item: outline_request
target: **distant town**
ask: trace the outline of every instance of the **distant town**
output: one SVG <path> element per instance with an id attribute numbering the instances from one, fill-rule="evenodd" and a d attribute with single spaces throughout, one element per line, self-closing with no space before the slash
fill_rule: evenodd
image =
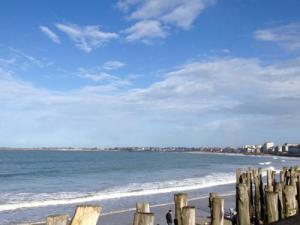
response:
<path id="1" fill-rule="evenodd" d="M 288 156 L 296 156 L 300 157 L 300 144 L 296 144 L 286 143 L 282 145 L 276 145 L 272 142 L 266 142 L 261 145 L 247 145 L 240 147 L 227 147 L 223 148 L 219 147 L 105 147 L 107 148 L 101 147 L 50 147 L 28 148 L 0 147 L 0 151 L 3 150 L 28 150 L 51 151 L 116 151 L 139 152 L 197 152 L 220 153 L 228 153 L 254 155 L 263 155 L 267 154 L 271 155 Z"/>

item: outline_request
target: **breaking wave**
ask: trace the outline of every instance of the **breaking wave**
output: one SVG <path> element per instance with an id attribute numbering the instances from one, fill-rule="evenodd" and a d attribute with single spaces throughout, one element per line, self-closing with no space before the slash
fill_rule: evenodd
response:
<path id="1" fill-rule="evenodd" d="M 160 182 L 142 183 L 134 183 L 121 187 L 113 189 L 108 189 L 104 191 L 87 193 L 69 192 L 47 193 L 33 194 L 35 193 L 22 193 L 16 194 L 8 193 L 4 195 L 5 203 L 0 205 L 0 212 L 20 209 L 25 208 L 31 208 L 51 206 L 59 205 L 78 204 L 88 202 L 98 201 L 112 199 L 139 196 L 151 195 L 175 192 L 185 191 L 217 186 L 235 183 L 235 174 L 233 173 L 225 174 L 227 173 L 214 173 L 201 178 L 190 178 L 179 180 L 173 180 Z"/>

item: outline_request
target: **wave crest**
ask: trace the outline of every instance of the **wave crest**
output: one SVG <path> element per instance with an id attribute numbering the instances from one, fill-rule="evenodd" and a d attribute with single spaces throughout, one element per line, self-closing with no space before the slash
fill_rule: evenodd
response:
<path id="1" fill-rule="evenodd" d="M 173 180 L 160 182 L 142 183 L 134 183 L 121 187 L 98 192 L 84 193 L 70 192 L 48 193 L 43 193 L 36 195 L 33 193 L 21 193 L 18 195 L 13 194 L 13 199 L 10 199 L 9 203 L 0 205 L 0 212 L 20 209 L 25 208 L 30 208 L 51 206 L 60 205 L 77 204 L 87 202 L 98 201 L 119 198 L 160 194 L 192 190 L 235 183 L 235 174 L 233 173 L 228 174 L 224 173 L 214 173 L 201 178 L 190 178 L 179 180 Z"/>

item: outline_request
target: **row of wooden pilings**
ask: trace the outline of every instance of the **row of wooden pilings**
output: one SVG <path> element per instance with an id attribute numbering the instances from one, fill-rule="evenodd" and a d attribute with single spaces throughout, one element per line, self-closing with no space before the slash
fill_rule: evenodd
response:
<path id="1" fill-rule="evenodd" d="M 238 225 L 250 225 L 251 223 L 258 224 L 269 224 L 292 216 L 299 213 L 300 199 L 300 170 L 296 167 L 286 168 L 288 167 L 283 167 L 276 180 L 276 171 L 270 169 L 266 170 L 267 174 L 266 186 L 263 181 L 263 172 L 261 168 L 255 169 L 250 168 L 244 172 L 240 169 L 237 169 L 236 174 L 236 197 L 237 219 Z"/>
<path id="2" fill-rule="evenodd" d="M 69 223 L 69 215 L 58 215 L 48 216 L 46 221 L 46 225 L 96 225 L 98 221 L 101 211 L 101 207 L 96 205 L 86 205 L 82 206 L 77 206 L 74 216 Z M 196 225 L 196 207 L 188 205 L 188 197 L 186 193 L 178 193 L 174 195 L 175 211 L 174 225 Z M 209 199 L 209 206 L 211 209 L 212 225 L 223 225 L 224 217 L 224 198 L 218 197 L 216 193 L 211 193 Z M 154 213 L 150 213 L 150 207 L 149 203 L 137 203 L 133 221 L 133 225 L 154 225 Z"/>

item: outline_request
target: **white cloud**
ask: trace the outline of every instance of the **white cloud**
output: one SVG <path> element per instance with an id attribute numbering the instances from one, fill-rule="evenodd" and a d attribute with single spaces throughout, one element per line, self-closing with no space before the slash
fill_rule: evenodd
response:
<path id="1" fill-rule="evenodd" d="M 87 79 L 99 80 L 97 85 L 85 86 L 75 90 L 65 91 L 54 91 L 38 88 L 31 84 L 18 79 L 4 68 L 0 69 L 0 114 L 1 118 L 0 129 L 0 134 L 4 141 L 3 145 L 33 145 L 37 142 L 41 145 L 100 145 L 201 145 L 238 144 L 246 142 L 260 142 L 270 138 L 276 141 L 292 141 L 298 138 L 297 133 L 300 121 L 300 58 L 280 63 L 266 64 L 258 59 L 219 57 L 196 61 L 185 64 L 166 73 L 162 79 L 145 88 L 123 88 L 115 83 L 125 81 L 108 74 L 95 73 L 96 69 L 83 69 L 79 72 L 84 76 L 96 75 Z"/>
<path id="2" fill-rule="evenodd" d="M 122 62 L 115 60 L 111 60 L 113 61 L 108 61 L 103 64 L 103 68 L 106 70 L 114 70 L 119 69 L 125 66 L 126 64 Z"/>
<path id="3" fill-rule="evenodd" d="M 162 38 L 166 37 L 166 27 L 177 27 L 183 29 L 189 29 L 198 16 L 208 7 L 216 2 L 216 0 L 188 0 L 190 1 L 182 0 L 149 0 L 145 1 L 141 0 L 118 0 L 117 7 L 124 12 L 128 14 L 128 18 L 132 20 L 139 20 L 136 24 L 143 25 L 150 25 L 148 24 L 143 24 L 143 21 L 156 21 L 155 28 L 156 26 L 156 35 L 151 35 L 151 32 L 144 32 L 143 38 L 150 38 L 157 37 Z M 136 38 L 142 35 L 138 32 L 143 28 L 139 27 L 135 36 L 134 30 L 130 32 L 133 33 L 133 37 L 127 37 L 127 40 L 138 40 L 142 38 Z M 131 28 L 135 26 L 134 24 Z"/>
<path id="4" fill-rule="evenodd" d="M 124 32 L 127 36 L 126 35 L 126 40 L 130 42 L 134 41 L 141 40 L 147 43 L 149 43 L 150 40 L 154 38 L 163 38 L 167 36 L 167 32 L 164 29 L 159 21 L 151 20 L 144 20 L 138 22 L 132 26 L 126 29 Z"/>
<path id="5" fill-rule="evenodd" d="M 300 49 L 300 23 L 291 23 L 289 24 L 271 28 L 263 29 L 255 31 L 254 35 L 255 39 L 262 41 L 272 42 L 276 43 L 281 46 L 288 50 L 292 51 Z"/>
<path id="6" fill-rule="evenodd" d="M 39 27 L 42 32 L 49 38 L 54 42 L 58 44 L 60 44 L 61 43 L 59 37 L 51 30 L 47 27 L 45 26 L 41 26 Z"/>
<path id="7" fill-rule="evenodd" d="M 118 38 L 118 34 L 111 32 L 105 32 L 101 31 L 99 26 L 96 25 L 80 26 L 73 24 L 65 24 L 60 23 L 56 24 L 56 26 L 59 30 L 67 34 L 70 39 L 75 42 L 75 45 L 80 49 L 88 53 L 104 44 L 106 42 L 110 41 L 110 40 Z"/>
<path id="8" fill-rule="evenodd" d="M 131 84 L 130 79 L 125 78 L 123 79 L 117 76 L 110 74 L 106 72 L 103 72 L 101 68 L 79 68 L 76 74 L 80 77 L 86 79 L 90 80 L 107 85 L 114 88 L 117 87 L 127 86 Z"/>
<path id="9" fill-rule="evenodd" d="M 118 9 L 119 9 L 124 12 L 128 12 L 129 8 L 129 6 L 136 4 L 142 1 L 143 0 L 119 0 L 116 5 Z"/>
<path id="10" fill-rule="evenodd" d="M 16 68 L 21 68 L 24 70 L 25 70 L 30 66 L 36 66 L 40 68 L 44 68 L 53 65 L 53 62 L 44 59 L 40 59 L 31 55 L 28 54 L 18 49 L 17 49 L 10 47 L 9 46 L 9 51 L 13 54 L 14 58 L 12 59 L 11 64 L 14 64 L 19 67 Z"/>

